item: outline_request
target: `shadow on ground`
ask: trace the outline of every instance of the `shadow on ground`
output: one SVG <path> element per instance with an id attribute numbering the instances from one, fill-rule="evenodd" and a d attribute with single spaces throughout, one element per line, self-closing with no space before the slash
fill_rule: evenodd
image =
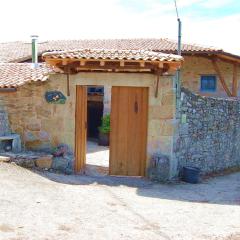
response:
<path id="1" fill-rule="evenodd" d="M 125 186 L 132 188 L 136 188 L 136 193 L 140 196 L 150 198 L 157 198 L 189 202 L 229 205 L 240 205 L 240 173 L 236 173 L 225 176 L 217 177 L 202 181 L 200 184 L 189 184 L 180 182 L 165 184 L 154 183 L 145 178 L 133 177 L 104 176 L 102 176 L 72 175 L 65 175 L 47 172 L 43 172 L 33 171 L 36 173 L 49 180 L 63 184 L 80 185 L 100 185 L 112 187 Z"/>

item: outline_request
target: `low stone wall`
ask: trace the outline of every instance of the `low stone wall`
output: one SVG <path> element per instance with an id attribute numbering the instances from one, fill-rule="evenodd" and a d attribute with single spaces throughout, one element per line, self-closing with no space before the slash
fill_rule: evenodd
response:
<path id="1" fill-rule="evenodd" d="M 220 171 L 229 168 L 240 166 L 240 101 L 236 99 L 227 99 L 208 97 L 204 97 L 196 95 L 185 89 L 182 89 L 181 99 L 180 120 L 178 137 L 175 146 L 176 157 L 178 160 L 178 166 L 181 173 L 182 166 L 189 166 L 200 167 L 202 174 Z"/>
<path id="2" fill-rule="evenodd" d="M 10 126 L 9 128 L 8 116 L 7 112 L 4 110 L 2 106 L 0 106 L 0 136 L 4 136 L 10 133 L 11 133 Z"/>

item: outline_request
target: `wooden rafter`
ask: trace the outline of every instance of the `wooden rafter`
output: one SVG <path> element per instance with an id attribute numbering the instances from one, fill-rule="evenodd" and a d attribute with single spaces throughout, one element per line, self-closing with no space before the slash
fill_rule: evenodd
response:
<path id="1" fill-rule="evenodd" d="M 66 74 L 66 67 L 69 66 L 70 75 L 82 71 L 86 72 L 87 71 L 94 72 L 92 71 L 119 72 L 138 72 L 155 73 L 158 69 L 162 69 L 163 74 L 168 71 L 173 72 L 181 65 L 181 62 L 171 62 L 163 61 L 165 62 L 153 61 L 145 61 L 141 60 L 137 61 L 120 60 L 120 61 L 110 59 L 104 60 L 82 59 L 47 59 L 46 57 L 46 61 L 51 65 L 57 68 L 63 70 Z"/>
<path id="2" fill-rule="evenodd" d="M 223 88 L 229 97 L 232 97 L 232 94 L 227 85 L 224 77 L 221 72 L 216 59 L 212 59 L 212 61 L 213 67 L 216 72 L 218 75 Z"/>
<path id="3" fill-rule="evenodd" d="M 0 88 L 0 93 L 7 93 L 16 92 L 17 90 L 17 88 L 13 87 L 9 87 L 11 88 Z"/>
<path id="4" fill-rule="evenodd" d="M 155 94 L 155 98 L 159 97 L 158 96 L 158 92 L 159 86 L 160 77 L 162 74 L 162 72 L 159 68 L 156 72 L 157 79 L 156 80 L 156 85 Z"/>
<path id="5" fill-rule="evenodd" d="M 69 80 L 70 76 L 69 78 L 70 70 L 70 69 L 68 65 L 63 65 L 63 69 L 67 76 L 67 96 L 70 96 L 70 78 Z"/>

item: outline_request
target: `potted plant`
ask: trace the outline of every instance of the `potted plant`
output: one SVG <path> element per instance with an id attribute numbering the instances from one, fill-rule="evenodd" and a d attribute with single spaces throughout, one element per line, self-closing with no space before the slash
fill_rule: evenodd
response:
<path id="1" fill-rule="evenodd" d="M 107 114 L 103 116 L 101 122 L 101 126 L 97 129 L 99 129 L 99 135 L 98 144 L 101 146 L 109 146 L 109 142 L 110 128 L 110 114 Z"/>

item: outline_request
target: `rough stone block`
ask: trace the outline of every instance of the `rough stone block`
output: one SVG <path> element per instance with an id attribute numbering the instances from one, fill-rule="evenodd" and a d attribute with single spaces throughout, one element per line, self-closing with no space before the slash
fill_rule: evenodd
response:
<path id="1" fill-rule="evenodd" d="M 52 155 L 44 155 L 46 156 L 42 156 L 36 159 L 35 162 L 36 166 L 43 169 L 50 169 L 52 167 L 53 157 Z"/>
<path id="2" fill-rule="evenodd" d="M 161 128 L 160 133 L 161 136 L 173 136 L 174 132 L 174 126 L 175 128 L 173 121 L 169 120 L 169 121 L 168 120 L 164 121 L 164 122 Z"/>
<path id="3" fill-rule="evenodd" d="M 36 132 L 28 131 L 28 130 L 24 132 L 24 141 L 27 142 L 31 142 L 39 140 L 38 139 L 37 133 Z"/>
<path id="4" fill-rule="evenodd" d="M 50 141 L 50 136 L 48 132 L 44 131 L 40 131 L 38 134 L 39 140 L 43 142 Z"/>
<path id="5" fill-rule="evenodd" d="M 21 159 L 15 159 L 14 162 L 18 165 L 25 168 L 29 168 L 31 169 L 35 167 L 35 163 L 34 159 L 30 159 L 26 158 L 27 159 L 23 158 L 19 158 Z"/>
<path id="6" fill-rule="evenodd" d="M 10 162 L 11 158 L 8 156 L 0 156 L 0 162 Z"/>
<path id="7" fill-rule="evenodd" d="M 40 122 L 35 122 L 33 123 L 28 123 L 26 127 L 28 130 L 33 131 L 40 131 L 41 127 L 41 126 Z"/>
<path id="8" fill-rule="evenodd" d="M 150 107 L 149 112 L 150 117 L 153 119 L 173 119 L 174 115 L 174 109 L 175 109 L 173 105 L 163 105 L 159 107 L 155 106 Z"/>
<path id="9" fill-rule="evenodd" d="M 53 160 L 52 167 L 53 169 L 58 171 L 65 172 L 65 171 L 68 167 L 69 163 L 68 159 L 67 159 L 63 157 L 54 157 Z"/>
<path id="10" fill-rule="evenodd" d="M 152 156 L 148 170 L 148 174 L 149 178 L 153 181 L 164 182 L 168 181 L 170 177 L 170 161 L 168 156 L 161 154 L 156 154 Z"/>
<path id="11" fill-rule="evenodd" d="M 173 105 L 175 102 L 175 97 L 174 99 L 175 95 L 172 93 L 167 93 L 169 94 L 164 94 L 162 98 L 161 103 L 163 105 Z"/>
<path id="12" fill-rule="evenodd" d="M 44 118 L 50 118 L 51 116 L 51 111 L 44 109 L 39 107 L 39 109 L 38 107 L 36 111 L 39 118 L 43 117 Z"/>

